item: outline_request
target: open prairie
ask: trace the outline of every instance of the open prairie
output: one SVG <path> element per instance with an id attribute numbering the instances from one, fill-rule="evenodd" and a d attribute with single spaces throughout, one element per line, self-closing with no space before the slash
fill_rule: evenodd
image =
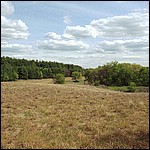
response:
<path id="1" fill-rule="evenodd" d="M 149 93 L 129 93 L 107 90 L 109 89 L 100 88 L 88 85 L 84 85 L 77 83 L 73 83 L 69 80 L 64 84 L 53 84 L 52 79 L 45 79 L 41 80 L 25 80 L 14 82 L 1 82 L 1 148 L 15 148 L 19 149 L 34 148 L 34 149 L 39 148 L 60 149 L 64 148 L 95 149 L 119 149 L 124 148 L 133 149 L 149 149 Z"/>

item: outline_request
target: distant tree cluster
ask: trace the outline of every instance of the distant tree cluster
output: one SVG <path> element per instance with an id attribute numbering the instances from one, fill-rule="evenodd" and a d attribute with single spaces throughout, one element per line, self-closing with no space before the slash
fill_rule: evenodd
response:
<path id="1" fill-rule="evenodd" d="M 128 86 L 134 83 L 135 85 L 140 86 L 149 86 L 149 67 L 144 67 L 140 65 L 135 64 L 123 63 L 119 63 L 115 61 L 116 62 L 111 62 L 106 64 L 95 69 L 86 69 L 85 74 L 85 78 L 88 82 L 90 84 L 96 85 L 96 86 L 100 85 L 115 86 Z"/>
<path id="2" fill-rule="evenodd" d="M 30 79 L 34 79 L 51 78 L 56 77 L 57 74 L 62 74 L 66 77 L 72 77 L 72 73 L 77 71 L 83 73 L 83 68 L 77 65 L 69 64 L 65 64 L 56 62 L 52 62 L 33 60 L 19 59 L 7 57 L 1 57 L 1 81 L 15 81 L 19 79 L 23 79 L 25 80 Z"/>
<path id="3" fill-rule="evenodd" d="M 52 62 L 33 60 L 19 59 L 7 57 L 1 57 L 1 81 L 15 81 L 19 79 L 25 79 L 23 80 L 32 79 L 52 78 L 56 78 L 56 83 L 60 83 L 58 82 L 64 83 L 64 77 L 72 77 L 72 78 L 74 82 L 78 82 L 80 78 L 84 75 L 85 79 L 88 83 L 96 86 L 100 85 L 115 86 L 127 86 L 135 84 L 135 85 L 140 86 L 149 86 L 149 67 L 144 67 L 140 65 L 136 64 L 124 63 L 118 63 L 117 61 L 108 63 L 102 66 L 97 67 L 99 68 L 84 69 L 80 66 L 71 64 L 65 64 L 56 62 Z"/>

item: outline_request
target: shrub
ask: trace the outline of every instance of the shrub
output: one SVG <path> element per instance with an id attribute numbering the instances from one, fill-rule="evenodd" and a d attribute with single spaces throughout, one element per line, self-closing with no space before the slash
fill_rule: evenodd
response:
<path id="1" fill-rule="evenodd" d="M 54 83 L 60 84 L 64 84 L 65 82 L 65 78 L 63 74 L 56 74 L 56 77 L 54 79 Z"/>
<path id="2" fill-rule="evenodd" d="M 99 86 L 100 85 L 100 81 L 96 80 L 94 83 L 95 86 Z"/>
<path id="3" fill-rule="evenodd" d="M 82 78 L 82 74 L 80 72 L 74 71 L 76 72 L 72 72 L 72 80 L 75 82 L 79 82 L 79 78 L 80 80 Z"/>
<path id="4" fill-rule="evenodd" d="M 134 82 L 130 82 L 129 86 L 127 88 L 127 92 L 135 92 L 136 88 L 136 84 Z"/>

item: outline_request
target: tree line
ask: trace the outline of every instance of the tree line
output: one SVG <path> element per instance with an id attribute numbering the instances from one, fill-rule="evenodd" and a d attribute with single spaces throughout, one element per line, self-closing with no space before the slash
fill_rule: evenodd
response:
<path id="1" fill-rule="evenodd" d="M 31 60 L 21 59 L 12 58 L 3 56 L 2 58 L 1 56 L 1 81 L 15 81 L 19 79 L 26 79 L 24 80 L 31 79 L 53 78 L 63 79 L 62 78 L 60 74 L 61 74 L 65 77 L 72 77 L 74 82 L 77 82 L 79 78 L 83 76 L 85 77 L 85 81 L 87 81 L 89 85 L 90 84 L 97 86 L 99 85 L 114 86 L 128 86 L 132 83 L 133 85 L 133 83 L 137 86 L 149 86 L 149 67 L 144 67 L 140 65 L 136 64 L 124 63 L 119 63 L 116 61 L 108 63 L 102 66 L 100 66 L 96 68 L 91 68 L 85 69 L 80 66 L 71 64 L 65 64 L 56 62 L 46 61 Z"/>
<path id="2" fill-rule="evenodd" d="M 114 61 L 98 67 L 94 69 L 93 68 L 89 69 L 86 69 L 85 74 L 85 80 L 90 84 L 98 86 L 98 85 L 115 86 L 129 86 L 129 85 L 134 83 L 137 86 L 149 86 L 149 67 L 144 67 L 140 65 L 136 64 L 124 63 L 119 63 L 116 61 Z"/>
<path id="3" fill-rule="evenodd" d="M 73 72 L 79 72 L 83 73 L 83 69 L 81 66 L 70 64 L 65 64 L 56 62 L 46 61 L 31 60 L 21 59 L 12 58 L 3 56 L 2 58 L 1 56 L 1 81 L 15 81 L 19 79 L 26 79 L 24 80 L 31 79 L 37 79 L 48 78 L 52 78 L 56 76 L 56 74 L 62 74 L 66 77 L 71 77 Z"/>

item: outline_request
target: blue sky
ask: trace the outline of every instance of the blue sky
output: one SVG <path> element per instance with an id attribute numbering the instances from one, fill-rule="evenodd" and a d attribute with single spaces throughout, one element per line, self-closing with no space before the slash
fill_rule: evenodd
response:
<path id="1" fill-rule="evenodd" d="M 130 63 L 136 63 L 145 66 L 149 66 L 149 1 L 1 1 L 1 55 L 4 56 L 39 60 L 54 61 L 66 63 L 76 64 L 86 68 L 99 66 L 111 61 L 125 62 Z"/>

